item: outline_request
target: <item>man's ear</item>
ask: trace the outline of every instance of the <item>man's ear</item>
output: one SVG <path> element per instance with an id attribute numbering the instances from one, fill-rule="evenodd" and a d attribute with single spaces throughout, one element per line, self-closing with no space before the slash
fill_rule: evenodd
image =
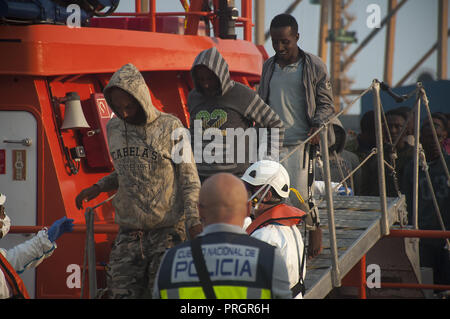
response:
<path id="1" fill-rule="evenodd" d="M 270 201 L 273 195 L 271 189 L 269 189 L 269 190 L 262 201 L 263 202 L 265 202 Z"/>
<path id="2" fill-rule="evenodd" d="M 203 225 L 204 219 L 204 210 L 202 206 L 201 206 L 199 202 L 197 206 L 198 208 L 199 216 L 202 223 Z"/>
<path id="3" fill-rule="evenodd" d="M 247 202 L 247 213 L 246 217 L 250 217 L 252 212 L 252 202 Z"/>

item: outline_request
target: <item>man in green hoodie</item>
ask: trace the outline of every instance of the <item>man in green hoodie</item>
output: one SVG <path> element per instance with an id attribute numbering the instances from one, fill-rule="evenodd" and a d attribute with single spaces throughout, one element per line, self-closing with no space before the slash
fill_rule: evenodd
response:
<path id="1" fill-rule="evenodd" d="M 174 130 L 184 127 L 179 119 L 172 115 L 158 111 L 152 104 L 150 93 L 143 77 L 136 67 L 128 63 L 115 73 L 104 90 L 105 98 L 117 117 L 112 118 L 107 125 L 109 150 L 113 160 L 115 170 L 92 186 L 80 192 L 76 199 L 77 208 L 82 209 L 82 203 L 96 197 L 102 192 L 117 191 L 113 203 L 115 210 L 115 221 L 120 227 L 113 247 L 111 251 L 107 274 L 107 287 L 111 298 L 149 298 L 158 267 L 165 250 L 185 240 L 187 228 L 192 239 L 202 230 L 197 207 L 200 184 L 195 164 L 193 160 L 177 164 L 172 159 L 171 152 L 177 140 L 172 140 L 171 135 Z"/>

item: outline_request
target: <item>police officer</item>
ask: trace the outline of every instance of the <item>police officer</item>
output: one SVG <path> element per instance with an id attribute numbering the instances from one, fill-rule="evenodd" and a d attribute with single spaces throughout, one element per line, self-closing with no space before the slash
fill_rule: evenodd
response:
<path id="1" fill-rule="evenodd" d="M 245 217 L 249 215 L 251 205 L 247 201 L 247 192 L 243 183 L 239 178 L 227 173 L 219 173 L 205 180 L 200 191 L 199 200 L 199 213 L 204 225 L 204 230 L 195 240 L 186 242 L 168 250 L 161 263 L 155 283 L 153 294 L 153 298 L 182 299 L 202 299 L 206 298 L 237 299 L 291 298 L 287 268 L 278 248 L 251 237 L 246 234 L 242 227 Z"/>

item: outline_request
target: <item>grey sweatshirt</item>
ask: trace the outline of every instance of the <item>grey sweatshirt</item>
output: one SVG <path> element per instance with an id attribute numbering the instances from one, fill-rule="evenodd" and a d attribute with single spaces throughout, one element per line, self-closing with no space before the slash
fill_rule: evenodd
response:
<path id="1" fill-rule="evenodd" d="M 202 120 L 202 129 L 217 128 L 222 132 L 223 139 L 213 141 L 222 145 L 224 150 L 231 147 L 226 140 L 227 129 L 235 129 L 240 128 L 244 130 L 251 128 L 266 128 L 268 133 L 268 150 L 272 147 L 281 147 L 284 136 L 284 126 L 277 114 L 259 97 L 257 93 L 248 87 L 231 79 L 227 63 L 217 49 L 214 47 L 203 51 L 197 56 L 191 69 L 191 73 L 195 87 L 188 95 L 188 106 L 190 114 L 193 145 L 199 175 L 206 177 L 218 172 L 226 172 L 241 176 L 252 162 L 256 162 L 258 158 L 251 157 L 253 148 L 248 147 L 251 143 L 245 145 L 246 160 L 243 164 L 237 157 L 238 143 L 234 143 L 235 157 L 232 162 L 225 159 L 225 153 L 222 163 L 207 163 L 199 155 L 212 141 L 204 138 L 200 149 L 196 146 L 194 135 L 199 133 L 195 131 L 194 120 Z M 194 67 L 204 65 L 217 76 L 220 82 L 220 92 L 214 97 L 205 96 L 195 77 Z M 271 128 L 278 132 L 278 137 L 271 145 L 272 135 Z"/>
<path id="2" fill-rule="evenodd" d="M 305 90 L 305 95 L 307 108 L 306 113 L 310 126 L 319 127 L 330 117 L 334 114 L 334 107 L 332 90 L 330 80 L 326 66 L 320 58 L 312 54 L 303 51 L 299 49 L 303 59 L 303 83 Z M 259 94 L 264 101 L 268 102 L 268 98 L 270 93 L 270 80 L 274 71 L 276 60 L 276 55 L 264 62 L 259 90 Z"/>

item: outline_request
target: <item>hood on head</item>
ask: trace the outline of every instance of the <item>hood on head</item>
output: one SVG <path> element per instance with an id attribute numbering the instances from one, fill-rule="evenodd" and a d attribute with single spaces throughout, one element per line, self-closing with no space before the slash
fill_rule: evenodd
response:
<path id="1" fill-rule="evenodd" d="M 334 133 L 334 144 L 328 149 L 331 151 L 336 150 L 336 154 L 337 152 L 338 154 L 342 152 L 345 146 L 346 142 L 346 132 L 339 119 L 336 118 L 331 121 Z"/>
<path id="2" fill-rule="evenodd" d="M 217 47 L 212 47 L 212 48 L 202 51 L 195 59 L 191 69 L 191 74 L 195 87 L 197 91 L 202 92 L 202 90 L 198 84 L 196 79 L 194 70 L 196 66 L 202 65 L 206 67 L 212 71 L 218 78 L 220 82 L 221 91 L 219 95 L 223 95 L 234 85 L 234 81 L 231 80 L 228 65 L 224 58 L 216 48 Z"/>
<path id="3" fill-rule="evenodd" d="M 138 101 L 144 112 L 146 117 L 145 123 L 149 123 L 155 120 L 161 112 L 156 109 L 152 103 L 151 97 L 148 86 L 139 70 L 132 64 L 128 63 L 115 72 L 103 92 L 106 100 L 111 109 L 112 109 L 118 118 L 123 119 L 115 109 L 115 107 L 111 100 L 110 90 L 114 87 L 117 87 L 125 91 L 134 97 Z"/>

